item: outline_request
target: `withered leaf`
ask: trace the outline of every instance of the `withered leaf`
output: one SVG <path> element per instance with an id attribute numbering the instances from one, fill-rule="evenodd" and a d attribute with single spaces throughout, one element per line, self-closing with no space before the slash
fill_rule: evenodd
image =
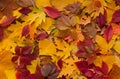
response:
<path id="1" fill-rule="evenodd" d="M 90 23 L 85 26 L 84 25 L 82 30 L 83 34 L 87 37 L 90 37 L 95 38 L 98 28 L 97 30 L 97 26 L 95 22 L 91 22 L 93 23 Z"/>
<path id="2" fill-rule="evenodd" d="M 55 24 L 56 27 L 60 30 L 65 30 L 69 28 L 74 27 L 76 23 L 76 18 L 72 15 L 61 15 L 61 16 Z"/>

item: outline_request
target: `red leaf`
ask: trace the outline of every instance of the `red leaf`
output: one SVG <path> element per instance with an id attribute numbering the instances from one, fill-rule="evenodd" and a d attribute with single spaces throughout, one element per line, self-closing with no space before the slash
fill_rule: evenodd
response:
<path id="1" fill-rule="evenodd" d="M 120 5 L 120 0 L 114 0 L 116 4 L 116 5 Z"/>
<path id="2" fill-rule="evenodd" d="M 15 19 L 16 17 L 15 16 L 10 18 L 7 17 L 4 19 L 2 23 L 0 23 L 0 27 L 6 27 L 10 25 Z"/>
<path id="3" fill-rule="evenodd" d="M 27 36 L 25 35 L 29 34 L 30 30 L 29 25 L 27 25 L 23 27 L 22 32 L 22 36 Z"/>
<path id="4" fill-rule="evenodd" d="M 60 58 L 57 63 L 60 69 L 62 69 L 63 65 L 63 62 Z"/>
<path id="5" fill-rule="evenodd" d="M 22 54 L 21 53 L 20 48 L 21 47 L 17 46 L 15 48 L 15 53 L 18 55 Z"/>
<path id="6" fill-rule="evenodd" d="M 32 11 L 32 10 L 27 7 L 23 7 L 23 8 L 19 10 L 19 12 L 26 15 Z"/>
<path id="7" fill-rule="evenodd" d="M 46 33 L 41 33 L 35 38 L 38 40 L 42 40 L 48 37 L 48 34 Z"/>
<path id="8" fill-rule="evenodd" d="M 104 32 L 104 37 L 108 43 L 110 41 L 113 35 L 113 30 L 111 24 L 109 27 L 108 25 Z"/>
<path id="9" fill-rule="evenodd" d="M 37 78 L 35 79 L 44 79 L 44 77 L 43 77 L 41 72 L 41 68 L 37 65 L 36 69 L 36 73 L 35 73 Z"/>
<path id="10" fill-rule="evenodd" d="M 115 23 L 119 23 L 120 21 L 120 9 L 118 10 L 116 10 L 113 15 L 112 17 L 112 21 L 111 22 Z"/>
<path id="11" fill-rule="evenodd" d="M 79 62 L 75 62 L 75 64 L 79 70 L 83 73 L 85 73 L 88 69 L 88 65 L 87 61 L 77 61 Z"/>
<path id="12" fill-rule="evenodd" d="M 99 27 L 102 29 L 104 26 L 106 22 L 107 14 L 105 10 L 104 13 L 105 14 L 101 14 L 100 12 L 100 14 L 96 19 L 97 22 Z"/>
<path id="13" fill-rule="evenodd" d="M 88 70 L 83 74 L 88 77 L 93 77 L 94 75 L 93 71 L 89 70 Z"/>
<path id="14" fill-rule="evenodd" d="M 13 62 L 17 61 L 19 56 L 16 56 L 12 57 L 11 61 Z"/>
<path id="15" fill-rule="evenodd" d="M 108 65 L 104 62 L 102 62 L 102 72 L 105 74 L 109 73 L 108 72 Z"/>
<path id="16" fill-rule="evenodd" d="M 2 28 L 0 28 L 0 42 L 4 37 L 4 32 Z"/>
<path id="17" fill-rule="evenodd" d="M 30 54 L 31 50 L 32 50 L 32 46 L 24 46 L 21 51 L 22 54 L 25 55 Z"/>
<path id="18" fill-rule="evenodd" d="M 48 16 L 52 18 L 56 18 L 60 17 L 60 13 L 56 8 L 47 6 L 48 7 L 44 7 L 44 10 Z"/>

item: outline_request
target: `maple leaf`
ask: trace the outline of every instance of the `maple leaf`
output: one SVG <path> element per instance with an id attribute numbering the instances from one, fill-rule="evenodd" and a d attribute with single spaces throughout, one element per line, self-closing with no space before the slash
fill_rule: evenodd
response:
<path id="1" fill-rule="evenodd" d="M 44 7 L 44 10 L 48 16 L 52 18 L 56 18 L 60 17 L 60 13 L 56 8 L 47 6 L 48 7 Z"/>
<path id="2" fill-rule="evenodd" d="M 99 16 L 100 13 L 104 13 L 104 9 L 103 5 L 105 5 L 105 1 L 99 0 L 101 1 L 96 0 L 92 0 L 90 1 L 86 0 L 83 4 L 84 7 L 87 7 L 83 10 L 89 14 L 91 13 L 91 17 L 95 18 L 95 17 Z"/>

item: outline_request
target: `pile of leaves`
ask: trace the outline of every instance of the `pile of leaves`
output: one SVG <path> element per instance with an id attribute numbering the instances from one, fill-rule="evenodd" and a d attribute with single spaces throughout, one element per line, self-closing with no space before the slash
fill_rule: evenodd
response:
<path id="1" fill-rule="evenodd" d="M 0 0 L 0 79 L 120 79 L 120 21 L 120 0 Z"/>

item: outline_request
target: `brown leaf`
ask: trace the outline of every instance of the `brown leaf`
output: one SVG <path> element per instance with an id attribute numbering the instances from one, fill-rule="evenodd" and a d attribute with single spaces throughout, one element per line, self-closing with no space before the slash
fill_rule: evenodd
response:
<path id="1" fill-rule="evenodd" d="M 114 64 L 110 72 L 109 73 L 109 79 L 120 79 L 120 67 L 118 67 L 118 66 Z"/>
<path id="2" fill-rule="evenodd" d="M 67 30 L 67 29 L 75 26 L 76 22 L 76 18 L 72 15 L 67 15 L 69 16 L 65 15 L 61 15 L 61 17 L 57 20 L 59 21 L 55 23 L 55 26 L 60 30 Z"/>
<path id="3" fill-rule="evenodd" d="M 19 6 L 26 7 L 31 6 L 35 6 L 35 0 L 16 0 L 16 1 Z"/>
<path id="4" fill-rule="evenodd" d="M 97 27 L 95 23 L 93 22 L 91 23 L 90 23 L 85 26 L 82 27 L 85 29 L 82 30 L 84 35 L 88 37 L 90 37 L 95 38 L 97 31 Z"/>
<path id="5" fill-rule="evenodd" d="M 13 10 L 17 8 L 19 6 L 16 4 L 16 0 L 0 0 L 0 13 L 3 13 L 1 14 L 8 16 L 6 17 L 11 17 L 12 15 Z"/>

